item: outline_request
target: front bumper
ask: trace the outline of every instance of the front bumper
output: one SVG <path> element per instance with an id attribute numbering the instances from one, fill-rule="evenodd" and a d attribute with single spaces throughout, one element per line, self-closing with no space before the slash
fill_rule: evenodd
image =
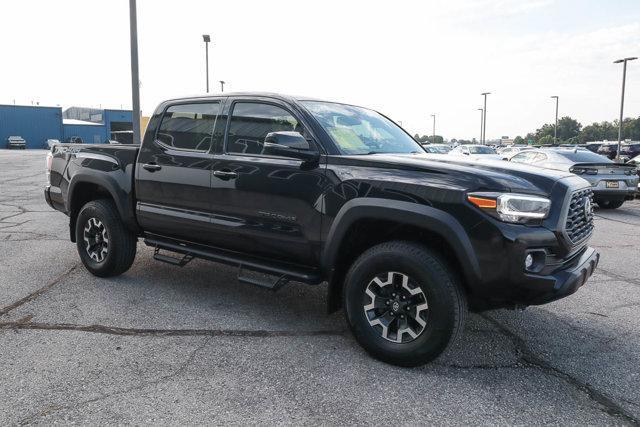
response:
<path id="1" fill-rule="evenodd" d="M 531 297 L 527 302 L 528 305 L 536 305 L 543 304 L 554 301 L 572 294 L 585 284 L 589 278 L 593 273 L 599 262 L 600 255 L 593 247 L 588 247 L 566 266 L 549 275 L 543 276 L 531 274 L 525 274 L 526 277 L 523 284 Z"/>

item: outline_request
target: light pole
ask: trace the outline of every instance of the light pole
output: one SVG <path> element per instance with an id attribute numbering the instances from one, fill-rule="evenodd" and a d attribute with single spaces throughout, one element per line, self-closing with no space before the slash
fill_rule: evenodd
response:
<path id="1" fill-rule="evenodd" d="M 558 107 L 559 97 L 557 96 L 553 96 L 549 97 L 556 100 L 555 118 L 554 137 L 554 144 L 557 144 L 557 138 L 558 118 Z"/>
<path id="2" fill-rule="evenodd" d="M 220 82 L 221 88 L 221 92 L 224 92 L 224 87 L 225 81 L 221 80 L 218 82 Z"/>
<path id="3" fill-rule="evenodd" d="M 137 26 L 136 0 L 129 0 L 130 22 L 130 43 L 131 65 L 132 93 L 132 119 L 133 141 L 134 144 L 140 144 L 140 105 L 139 82 L 138 57 Z"/>
<path id="4" fill-rule="evenodd" d="M 432 143 L 435 143 L 435 128 L 436 116 L 435 114 L 431 114 L 431 117 L 433 117 L 433 128 L 432 135 L 433 133 Z"/>
<path id="5" fill-rule="evenodd" d="M 206 92 L 209 93 L 209 60 L 208 47 L 210 40 L 210 35 L 206 34 L 202 36 L 205 43 L 206 68 Z"/>
<path id="6" fill-rule="evenodd" d="M 482 142 L 483 132 L 483 122 L 484 110 L 485 109 L 481 108 L 476 109 L 479 110 L 481 112 L 480 123 L 481 127 L 480 128 L 480 137 L 479 141 Z"/>
<path id="7" fill-rule="evenodd" d="M 623 74 L 622 85 L 621 100 L 620 113 L 619 124 L 618 141 L 616 157 L 616 162 L 619 162 L 622 136 L 623 122 L 623 114 L 624 100 L 626 77 L 626 70 L 628 61 L 636 60 L 638 57 L 628 57 L 614 61 L 614 63 L 623 63 Z"/>
<path id="8" fill-rule="evenodd" d="M 484 98 L 483 119 L 482 143 L 484 146 L 486 142 L 486 122 L 487 96 L 491 92 L 487 92 L 480 94 L 485 97 Z"/>

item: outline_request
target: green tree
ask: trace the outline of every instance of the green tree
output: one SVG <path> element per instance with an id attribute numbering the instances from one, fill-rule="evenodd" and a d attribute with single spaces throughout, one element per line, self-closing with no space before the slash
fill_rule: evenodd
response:
<path id="1" fill-rule="evenodd" d="M 568 116 L 566 116 L 559 119 L 558 124 L 558 129 L 557 136 L 560 141 L 565 141 L 571 139 L 569 138 L 577 137 L 580 133 L 582 126 L 578 121 Z"/>
<path id="2" fill-rule="evenodd" d="M 525 144 L 527 142 L 520 136 L 516 136 L 514 140 L 514 144 L 519 145 Z"/>
<path id="3" fill-rule="evenodd" d="M 529 132 L 524 138 L 527 144 L 533 144 L 536 142 L 536 138 L 534 133 Z"/>
<path id="4" fill-rule="evenodd" d="M 554 141 L 554 139 L 552 135 L 546 135 L 540 138 L 539 138 L 537 142 L 542 145 L 552 145 Z"/>
<path id="5" fill-rule="evenodd" d="M 582 126 L 578 121 L 568 116 L 566 116 L 559 119 L 558 122 L 557 137 L 559 141 L 567 140 L 580 134 Z M 536 130 L 535 136 L 538 141 L 545 136 L 549 136 L 553 137 L 555 133 L 555 124 L 544 124 L 542 127 Z"/>
<path id="6" fill-rule="evenodd" d="M 550 136 L 553 137 L 554 133 L 554 125 L 548 124 L 544 124 L 541 128 L 537 129 L 535 133 L 535 140 L 539 142 L 540 139 L 546 136 Z"/>
<path id="7" fill-rule="evenodd" d="M 443 137 L 439 135 L 434 135 L 436 136 L 431 136 L 427 137 L 429 142 L 430 143 L 441 144 L 444 142 L 444 138 Z"/>

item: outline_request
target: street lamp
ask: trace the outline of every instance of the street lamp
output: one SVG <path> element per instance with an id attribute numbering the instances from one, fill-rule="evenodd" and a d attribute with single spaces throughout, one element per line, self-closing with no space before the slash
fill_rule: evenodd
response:
<path id="1" fill-rule="evenodd" d="M 221 92 L 224 92 L 224 87 L 225 81 L 221 80 L 218 82 L 220 82 L 221 88 Z"/>
<path id="2" fill-rule="evenodd" d="M 210 35 L 206 34 L 202 36 L 205 43 L 206 68 L 206 92 L 209 93 L 209 60 L 208 47 L 210 40 Z"/>
<path id="3" fill-rule="evenodd" d="M 137 26 L 137 15 L 136 0 L 129 0 L 130 24 L 130 44 L 131 66 L 132 92 L 132 120 L 133 142 L 135 144 L 140 144 L 140 103 L 139 80 L 138 57 Z"/>
<path id="4" fill-rule="evenodd" d="M 491 93 L 490 92 L 486 92 L 481 94 L 484 98 L 483 119 L 482 141 L 483 146 L 486 142 L 486 113 L 487 105 L 486 107 L 487 99 L 487 95 Z"/>
<path id="5" fill-rule="evenodd" d="M 480 123 L 481 127 L 480 128 L 480 137 L 479 141 L 482 142 L 483 128 L 483 120 L 484 110 L 485 109 L 481 108 L 476 109 L 481 112 Z"/>
<path id="6" fill-rule="evenodd" d="M 554 137 L 554 144 L 557 144 L 557 138 L 558 118 L 558 107 L 559 97 L 557 96 L 553 96 L 549 97 L 556 100 L 555 118 Z"/>
<path id="7" fill-rule="evenodd" d="M 615 64 L 619 63 L 623 63 L 623 74 L 622 85 L 621 100 L 620 113 L 619 124 L 618 141 L 616 158 L 616 162 L 619 162 L 620 158 L 620 153 L 622 136 L 623 122 L 623 114 L 624 98 L 625 90 L 626 74 L 627 62 L 638 59 L 636 57 L 628 57 L 614 61 Z"/>
<path id="8" fill-rule="evenodd" d="M 432 130 L 433 136 L 432 143 L 435 143 L 435 126 L 436 116 L 435 114 L 431 114 L 431 117 L 433 117 L 433 132 Z"/>

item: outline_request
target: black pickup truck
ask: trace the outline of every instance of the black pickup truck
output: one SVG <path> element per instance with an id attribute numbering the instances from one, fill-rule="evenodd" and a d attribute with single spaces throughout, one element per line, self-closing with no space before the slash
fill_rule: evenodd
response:
<path id="1" fill-rule="evenodd" d="M 467 312 L 542 304 L 570 295 L 586 282 L 598 263 L 599 254 L 586 244 L 593 230 L 592 193 L 588 183 L 572 173 L 540 169 L 500 161 L 472 162 L 456 157 L 428 155 L 400 126 L 377 112 L 357 106 L 270 94 L 249 93 L 176 99 L 162 103 L 153 114 L 141 145 L 59 144 L 47 156 L 46 202 L 69 216 L 70 240 L 76 243 L 81 260 L 90 272 L 103 278 L 124 273 L 133 263 L 139 238 L 154 249 L 155 259 L 182 266 L 195 257 L 238 266 L 239 280 L 275 290 L 289 281 L 317 285 L 328 281 L 328 310 L 332 312 L 342 306 L 355 339 L 374 357 L 401 366 L 414 366 L 431 361 L 447 348 L 462 329 Z"/>

